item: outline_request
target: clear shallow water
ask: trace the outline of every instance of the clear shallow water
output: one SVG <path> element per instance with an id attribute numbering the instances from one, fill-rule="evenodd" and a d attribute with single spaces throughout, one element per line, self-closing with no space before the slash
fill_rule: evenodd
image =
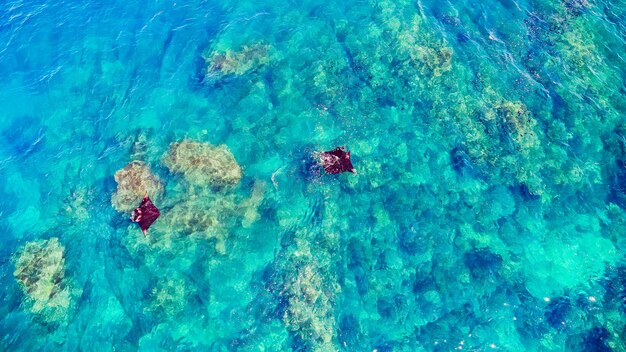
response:
<path id="1" fill-rule="evenodd" d="M 211 2 L 3 3 L 0 15 L 0 227 L 2 231 L 0 329 L 2 350 L 193 350 L 448 351 L 452 350 L 625 351 L 626 273 L 624 227 L 626 223 L 625 24 L 626 6 L 623 1 L 562 1 L 413 2 L 392 1 L 261 3 L 251 1 Z M 171 144 L 185 139 L 227 145 L 244 171 L 238 185 L 219 189 L 194 185 L 163 162 Z M 146 238 L 110 203 L 117 186 L 113 175 L 134 159 L 144 161 L 163 184 L 163 192 L 153 198 L 163 213 Z M 360 175 L 307 176 L 302 165 L 311 150 L 328 150 L 338 145 L 348 146 Z M 46 287 L 26 287 L 19 279 L 22 266 L 56 274 Z M 21 257 L 30 243 L 55 253 L 42 262 Z"/>

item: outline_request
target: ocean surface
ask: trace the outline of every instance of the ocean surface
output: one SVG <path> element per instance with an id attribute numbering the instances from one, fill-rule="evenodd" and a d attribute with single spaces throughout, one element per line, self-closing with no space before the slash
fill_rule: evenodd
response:
<path id="1" fill-rule="evenodd" d="M 0 7 L 0 351 L 626 351 L 626 3 L 622 0 L 359 0 L 355 1 L 159 0 L 49 1 L 1 1 Z M 312 168 L 314 152 L 328 150 L 345 145 L 359 174 L 327 175 Z M 162 213 L 145 237 L 128 216 L 146 191 Z"/>

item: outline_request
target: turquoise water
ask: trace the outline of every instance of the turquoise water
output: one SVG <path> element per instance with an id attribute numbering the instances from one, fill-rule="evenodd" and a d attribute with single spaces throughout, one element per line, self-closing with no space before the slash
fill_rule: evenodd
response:
<path id="1" fill-rule="evenodd" d="M 92 350 L 99 351 L 456 351 L 626 351 L 626 58 L 626 5 L 623 1 L 555 0 L 457 2 L 395 0 L 266 2 L 250 1 L 149 1 L 59 2 L 37 0 L 5 2 L 0 5 L 0 245 L 0 349 L 10 351 Z M 358 175 L 318 175 L 307 172 L 308 154 L 341 145 L 350 149 Z M 127 216 L 145 189 L 163 213 L 145 238 Z"/>

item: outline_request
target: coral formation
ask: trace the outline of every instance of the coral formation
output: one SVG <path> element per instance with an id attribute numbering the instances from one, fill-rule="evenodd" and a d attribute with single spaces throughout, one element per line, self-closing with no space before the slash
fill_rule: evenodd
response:
<path id="1" fill-rule="evenodd" d="M 250 197 L 244 197 L 233 190 L 219 191 L 203 188 L 198 189 L 192 188 L 186 188 L 183 193 L 170 199 L 165 200 L 166 211 L 162 212 L 160 218 L 151 228 L 157 241 L 156 245 L 168 251 L 176 251 L 176 246 L 172 247 L 172 241 L 188 238 L 195 242 L 204 242 L 208 240 L 214 243 L 216 253 L 226 254 L 226 242 L 231 232 L 240 227 L 247 229 L 251 227 L 260 217 L 258 210 L 264 199 L 266 184 L 258 181 L 253 184 Z"/>
<path id="2" fill-rule="evenodd" d="M 266 183 L 261 181 L 256 181 L 253 186 L 250 197 L 241 201 L 238 207 L 243 214 L 242 223 L 243 228 L 248 228 L 261 217 L 259 213 L 258 209 L 262 202 L 263 202 L 266 190 Z"/>
<path id="3" fill-rule="evenodd" d="M 199 142 L 190 140 L 184 140 L 184 141 L 171 144 L 169 150 L 164 157 L 164 164 L 171 172 L 178 173 L 182 173 L 184 177 L 190 184 L 200 186 L 211 186 L 220 187 L 238 184 L 242 177 L 242 169 L 235 159 L 235 157 L 226 145 L 222 145 L 214 146 L 208 143 Z"/>
<path id="4" fill-rule="evenodd" d="M 479 249 L 476 249 L 466 252 L 464 256 L 464 262 L 470 271 L 473 277 L 479 278 L 483 278 L 497 275 L 498 270 L 502 267 L 502 258 L 498 255 L 493 253 L 484 247 Z"/>
<path id="5" fill-rule="evenodd" d="M 179 278 L 160 278 L 152 289 L 150 295 L 151 298 L 150 303 L 145 309 L 147 311 L 159 313 L 169 317 L 174 316 L 183 310 L 187 302 L 187 297 L 189 293 L 184 280 Z"/>
<path id="6" fill-rule="evenodd" d="M 70 190 L 69 194 L 64 201 L 64 205 L 63 209 L 66 214 L 74 219 L 78 221 L 84 221 L 88 219 L 90 215 L 88 209 L 89 203 L 93 200 L 94 196 L 94 189 L 89 189 L 83 186 L 80 186 Z"/>
<path id="7" fill-rule="evenodd" d="M 623 339 L 626 290 L 623 229 L 626 223 L 626 137 L 624 88 L 620 53 L 625 52 L 620 30 L 623 9 L 581 0 L 473 3 L 399 0 L 367 0 L 363 2 L 303 3 L 266 10 L 253 2 L 232 3 L 219 17 L 229 23 L 197 41 L 213 42 L 200 68 L 205 85 L 189 84 L 189 73 L 199 58 L 193 33 L 206 26 L 194 6 L 175 6 L 176 16 L 156 16 L 140 36 L 120 36 L 147 42 L 138 55 L 128 55 L 135 45 L 122 45 L 107 59 L 108 51 L 97 50 L 97 56 L 75 56 L 101 67 L 70 85 L 80 96 L 81 87 L 98 82 L 80 104 L 61 115 L 96 117 L 79 137 L 99 141 L 81 154 L 93 169 L 69 154 L 66 177 L 32 178 L 33 169 L 17 164 L 2 194 L 8 194 L 8 225 L 18 239 L 51 215 L 37 204 L 68 206 L 68 213 L 80 216 L 90 209 L 79 191 L 67 204 L 55 201 L 55 193 L 73 183 L 69 175 L 85 175 L 99 195 L 108 166 L 132 154 L 132 160 L 162 160 L 169 170 L 166 198 L 154 202 L 164 211 L 146 239 L 93 211 L 87 221 L 94 236 L 81 236 L 67 249 L 95 258 L 81 263 L 77 275 L 90 276 L 80 311 L 102 313 L 103 330 L 80 315 L 68 332 L 67 344 L 96 336 L 118 349 L 256 350 L 441 351 L 464 350 L 626 350 Z M 328 177 L 304 182 L 298 168 L 304 148 L 347 144 L 358 159 L 359 176 L 342 181 Z M 25 163 L 58 148 L 55 140 L 76 139 L 75 132 L 46 123 L 45 143 L 25 152 Z M 126 72 L 130 83 L 118 90 L 118 81 L 105 90 L 104 78 L 117 78 Z M 168 145 L 179 137 L 227 142 L 228 148 L 189 140 Z M 144 66 L 122 64 L 126 57 L 143 59 Z M 168 38 L 164 46 L 153 46 L 156 33 Z M 174 31 L 166 24 L 185 18 Z M 51 89 L 63 78 L 58 75 L 48 84 Z M 27 138 L 11 148 L 29 147 Z M 270 179 L 280 186 L 265 189 Z M 245 164 L 246 179 L 237 163 Z M 110 109 L 111 118 L 99 118 Z"/>
<path id="8" fill-rule="evenodd" d="M 204 196 L 191 198 L 189 200 L 178 203 L 162 216 L 160 222 L 154 227 L 158 231 L 163 231 L 167 234 L 178 233 L 185 235 L 192 235 L 204 239 L 215 239 L 215 248 L 218 253 L 225 253 L 226 247 L 225 241 L 231 228 L 235 225 L 237 207 L 234 195 L 206 194 Z"/>
<path id="9" fill-rule="evenodd" d="M 204 57 L 207 65 L 206 75 L 205 79 L 218 79 L 225 76 L 232 75 L 237 75 L 241 76 L 266 64 L 270 61 L 270 46 L 262 43 L 256 43 L 251 45 L 244 45 L 238 50 L 227 49 L 222 51 L 213 51 Z"/>
<path id="10" fill-rule="evenodd" d="M 410 59 L 416 66 L 420 74 L 435 77 L 439 77 L 444 73 L 451 70 L 451 59 L 454 51 L 448 46 L 444 40 L 435 40 L 424 28 L 424 22 L 422 17 L 415 15 L 413 19 L 410 27 L 400 30 L 398 37 L 400 48 L 408 52 Z"/>
<path id="11" fill-rule="evenodd" d="M 289 329 L 298 333 L 302 339 L 313 345 L 313 351 L 328 351 L 333 350 L 333 341 L 336 335 L 334 318 L 333 313 L 335 297 L 339 291 L 339 286 L 328 282 L 323 275 L 324 271 L 319 268 L 313 263 L 309 262 L 304 264 L 288 275 L 281 294 L 288 302 L 288 306 L 283 316 L 283 321 Z"/>
<path id="12" fill-rule="evenodd" d="M 163 191 L 163 186 L 159 178 L 153 174 L 147 164 L 140 161 L 133 161 L 121 169 L 116 172 L 114 177 L 117 184 L 117 190 L 112 194 L 111 202 L 114 208 L 121 212 L 126 212 L 135 209 L 141 202 L 146 193 L 154 199 L 158 199 L 161 195 Z"/>
<path id="13" fill-rule="evenodd" d="M 289 212 L 281 212 L 279 221 L 284 223 L 294 221 L 298 224 L 296 228 L 287 231 L 283 240 L 286 242 L 281 252 L 277 255 L 270 269 L 274 274 L 268 289 L 280 298 L 279 315 L 288 330 L 291 331 L 304 348 L 314 351 L 337 351 L 337 324 L 335 318 L 335 311 L 341 288 L 337 280 L 334 263 L 339 242 L 337 231 L 337 224 L 333 209 L 325 208 L 321 193 L 310 194 L 311 199 L 306 200 L 307 208 L 304 214 L 296 215 L 297 220 L 292 217 L 296 214 Z"/>
<path id="14" fill-rule="evenodd" d="M 571 309 L 571 304 L 567 297 L 557 297 L 556 299 L 552 300 L 546 308 L 545 315 L 546 322 L 552 327 L 558 330 L 564 329 L 567 323 L 567 317 Z"/>
<path id="15" fill-rule="evenodd" d="M 56 322 L 65 318 L 70 304 L 70 293 L 65 283 L 64 254 L 64 247 L 59 243 L 57 238 L 28 242 L 16 256 L 14 276 L 20 285 L 21 289 L 28 298 L 28 306 L 33 313 L 40 314 L 46 322 Z"/>

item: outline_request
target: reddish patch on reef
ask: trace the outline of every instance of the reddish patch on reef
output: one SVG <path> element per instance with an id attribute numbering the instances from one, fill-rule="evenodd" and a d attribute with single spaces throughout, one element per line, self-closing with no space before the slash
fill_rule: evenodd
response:
<path id="1" fill-rule="evenodd" d="M 146 195 L 138 208 L 134 209 L 131 215 L 131 221 L 138 223 L 145 237 L 149 228 L 157 219 L 160 215 L 159 209 L 155 206 L 147 195 Z"/>
<path id="2" fill-rule="evenodd" d="M 344 147 L 338 147 L 330 151 L 324 152 L 319 153 L 320 160 L 321 164 L 327 173 L 332 174 L 336 174 L 344 172 L 351 172 L 356 175 L 356 170 L 353 166 L 350 159 L 350 151 L 346 151 Z"/>

